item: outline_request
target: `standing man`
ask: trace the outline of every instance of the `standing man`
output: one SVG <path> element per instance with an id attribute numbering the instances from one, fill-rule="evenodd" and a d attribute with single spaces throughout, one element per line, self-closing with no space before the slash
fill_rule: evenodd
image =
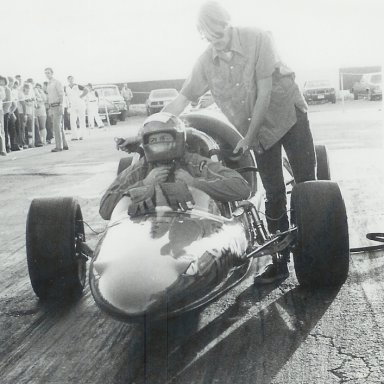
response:
<path id="1" fill-rule="evenodd" d="M 12 77 L 8 76 L 8 83 L 11 93 L 11 98 L 12 104 L 10 109 L 9 112 L 8 127 L 10 144 L 11 148 L 11 151 L 18 151 L 20 150 L 18 137 L 16 127 L 16 116 L 18 95 L 18 91 L 14 89 L 14 80 Z"/>
<path id="2" fill-rule="evenodd" d="M 295 81 L 295 73 L 282 63 L 275 49 L 270 33 L 256 28 L 237 27 L 230 25 L 230 14 L 217 1 L 207 1 L 199 10 L 197 26 L 200 33 L 210 44 L 197 61 L 190 76 L 186 81 L 178 97 L 164 108 L 164 111 L 179 115 L 191 101 L 195 101 L 210 89 L 215 101 L 225 115 L 244 137 L 237 143 L 233 143 L 235 153 L 251 150 L 255 152 L 258 169 L 266 192 L 266 213 L 269 233 L 288 230 L 289 224 L 286 209 L 286 194 L 282 168 L 282 156 L 281 151 L 283 146 L 290 162 L 296 183 L 315 179 L 315 166 L 316 162 L 313 141 L 307 116 L 307 105 Z M 281 254 L 260 274 L 255 277 L 255 284 L 271 283 L 288 277 L 289 251 Z"/>
<path id="3" fill-rule="evenodd" d="M 52 123 L 52 119 L 50 115 L 49 114 L 49 105 L 47 97 L 47 91 L 48 81 L 45 81 L 43 84 L 43 90 L 45 94 L 45 99 L 46 119 L 46 129 L 47 133 L 46 138 L 46 142 L 47 144 L 51 144 L 52 139 L 53 141 L 54 136 Z"/>
<path id="4" fill-rule="evenodd" d="M 92 84 L 88 82 L 87 87 L 88 92 L 85 98 L 86 102 L 87 110 L 88 121 L 88 125 L 90 129 L 93 129 L 95 125 L 95 120 L 98 128 L 103 128 L 104 126 L 103 122 L 99 115 L 98 111 L 99 107 L 99 101 L 98 94 L 93 88 Z"/>
<path id="5" fill-rule="evenodd" d="M 47 99 L 49 107 L 49 113 L 52 119 L 52 123 L 55 139 L 56 147 L 50 151 L 52 152 L 58 152 L 69 149 L 66 140 L 62 124 L 63 114 L 63 106 L 64 90 L 62 84 L 57 80 L 53 78 L 53 69 L 49 67 L 45 69 L 45 74 L 48 80 L 47 91 Z"/>
<path id="6" fill-rule="evenodd" d="M 127 109 L 127 113 L 129 110 L 130 104 L 133 97 L 132 91 L 131 90 L 125 82 L 121 90 L 121 94 L 124 99 Z"/>
<path id="7" fill-rule="evenodd" d="M 72 136 L 72 140 L 83 140 L 85 134 L 86 124 L 86 106 L 84 97 L 86 96 L 88 92 L 86 88 L 80 85 L 74 83 L 74 76 L 67 76 L 68 84 L 65 88 L 65 92 L 67 97 L 68 103 L 68 111 L 70 115 L 70 124 Z M 77 127 L 77 120 L 79 120 L 79 130 Z"/>
<path id="8" fill-rule="evenodd" d="M 4 86 L 2 86 L 0 81 L 0 156 L 7 156 L 5 139 L 4 122 L 3 101 L 4 101 L 6 97 L 5 89 Z M 0 76 L 0 79 L 4 77 Z"/>

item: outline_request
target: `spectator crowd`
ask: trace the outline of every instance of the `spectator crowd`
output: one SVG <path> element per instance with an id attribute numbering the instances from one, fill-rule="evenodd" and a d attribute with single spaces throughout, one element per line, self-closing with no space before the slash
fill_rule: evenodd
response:
<path id="1" fill-rule="evenodd" d="M 77 84 L 73 76 L 68 76 L 65 86 L 53 77 L 53 68 L 45 68 L 45 74 L 48 80 L 41 83 L 35 83 L 33 79 L 29 78 L 23 81 L 21 75 L 11 76 L 0 76 L 0 156 L 4 156 L 13 151 L 18 151 L 30 148 L 42 147 L 55 142 L 56 146 L 51 152 L 57 152 L 69 149 L 63 129 L 71 129 L 71 140 L 84 140 L 87 126 L 91 129 L 96 125 L 99 129 L 104 126 L 98 112 L 99 96 L 90 82 L 85 86 Z M 124 98 L 128 104 L 132 96 L 130 89 L 124 89 Z"/>

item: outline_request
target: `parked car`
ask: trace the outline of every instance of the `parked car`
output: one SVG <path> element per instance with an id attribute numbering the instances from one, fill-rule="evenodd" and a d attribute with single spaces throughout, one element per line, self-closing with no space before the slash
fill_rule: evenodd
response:
<path id="1" fill-rule="evenodd" d="M 304 97 L 307 102 L 322 101 L 320 102 L 327 101 L 331 102 L 336 104 L 336 98 L 335 89 L 332 85 L 329 80 L 313 80 L 305 82 L 303 91 Z"/>
<path id="2" fill-rule="evenodd" d="M 178 91 L 172 88 L 170 89 L 156 89 L 151 91 L 147 100 L 146 101 L 146 106 L 147 114 L 150 115 L 156 112 L 161 111 L 163 107 L 173 100 L 178 96 Z"/>
<path id="3" fill-rule="evenodd" d="M 113 125 L 117 123 L 117 119 L 124 121 L 126 118 L 127 112 L 127 108 L 124 99 L 121 95 L 117 86 L 109 84 L 107 85 L 95 85 L 94 88 L 98 95 L 99 99 L 99 114 L 102 119 L 106 119 L 108 114 L 110 122 Z"/>
<path id="4" fill-rule="evenodd" d="M 360 97 L 366 97 L 370 100 L 381 99 L 382 97 L 382 76 L 380 72 L 372 73 L 364 74 L 359 82 L 356 82 L 351 90 L 351 94 L 352 92 L 356 101 Z"/>

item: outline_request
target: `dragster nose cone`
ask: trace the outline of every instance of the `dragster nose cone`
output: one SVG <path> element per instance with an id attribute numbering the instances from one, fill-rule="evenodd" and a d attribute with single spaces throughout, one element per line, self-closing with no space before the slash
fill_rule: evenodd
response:
<path id="1" fill-rule="evenodd" d="M 133 315 L 142 313 L 146 311 L 159 300 L 162 300 L 166 291 L 187 269 L 191 261 L 177 260 L 170 256 L 161 255 L 141 257 L 139 256 L 101 262 L 95 261 L 94 268 L 98 276 L 98 290 L 101 297 L 111 305 L 121 311 L 129 315 Z"/>

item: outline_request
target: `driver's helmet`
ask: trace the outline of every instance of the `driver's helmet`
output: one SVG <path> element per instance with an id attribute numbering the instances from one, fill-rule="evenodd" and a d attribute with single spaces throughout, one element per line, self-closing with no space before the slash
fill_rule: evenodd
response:
<path id="1" fill-rule="evenodd" d="M 167 162 L 172 160 L 179 159 L 184 155 L 186 138 L 186 131 L 184 123 L 177 117 L 172 114 L 165 112 L 160 112 L 152 115 L 146 119 L 140 132 L 145 156 L 148 162 Z"/>

